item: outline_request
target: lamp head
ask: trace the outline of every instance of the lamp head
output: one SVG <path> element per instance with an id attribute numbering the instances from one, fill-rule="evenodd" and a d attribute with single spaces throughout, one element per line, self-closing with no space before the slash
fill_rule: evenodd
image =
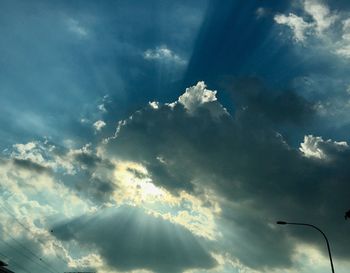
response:
<path id="1" fill-rule="evenodd" d="M 283 225 L 289 224 L 287 222 L 283 221 L 277 221 L 276 224 Z"/>

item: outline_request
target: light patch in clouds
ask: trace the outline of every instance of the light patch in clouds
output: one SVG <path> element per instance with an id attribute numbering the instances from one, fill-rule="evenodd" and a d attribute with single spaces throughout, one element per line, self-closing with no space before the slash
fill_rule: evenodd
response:
<path id="1" fill-rule="evenodd" d="M 78 269 L 82 269 L 82 268 L 86 270 L 88 268 L 98 268 L 101 270 L 106 271 L 105 267 L 104 269 L 104 264 L 102 259 L 101 256 L 93 253 L 87 255 L 77 259 L 74 259 L 69 256 L 68 262 L 68 266 L 71 268 Z"/>
<path id="2" fill-rule="evenodd" d="M 215 214 L 220 212 L 220 207 L 208 194 L 206 198 L 215 204 L 215 210 L 204 207 L 201 199 L 182 191 L 178 195 L 174 195 L 162 187 L 155 185 L 146 167 L 139 163 L 124 161 L 115 162 L 114 176 L 114 180 L 118 188 L 113 195 L 114 202 L 119 205 L 128 204 L 128 205 L 142 207 L 152 214 L 167 220 L 173 223 L 178 224 L 186 228 L 196 235 L 206 239 L 213 240 L 219 236 L 219 234 L 214 220 Z M 185 208 L 183 204 L 187 204 Z"/>
<path id="3" fill-rule="evenodd" d="M 257 8 L 255 12 L 257 20 L 258 19 L 260 19 L 267 16 L 270 12 L 269 10 L 263 7 L 258 7 L 260 8 Z"/>
<path id="4" fill-rule="evenodd" d="M 1 184 L 0 203 L 1 209 L 0 214 L 1 220 L 1 230 L 0 239 L 13 247 L 13 241 L 5 234 L 9 234 L 14 238 L 21 242 L 21 248 L 24 244 L 27 249 L 22 249 L 20 253 L 28 253 L 28 248 L 37 253 L 35 257 L 30 256 L 32 262 L 26 266 L 29 272 L 38 272 L 38 264 L 41 268 L 49 263 L 50 268 L 61 268 L 66 270 L 70 266 L 80 266 L 87 265 L 87 259 L 82 255 L 74 255 L 74 259 L 70 254 L 68 249 L 50 234 L 50 224 L 58 220 L 72 217 L 76 217 L 82 213 L 94 212 L 94 210 L 90 203 L 79 197 L 76 193 L 65 186 L 51 173 L 45 172 L 38 172 L 29 166 L 24 168 L 18 165 L 10 159 L 0 163 L 0 176 Z M 10 255 L 2 248 L 2 253 L 6 253 L 10 256 L 9 264 L 16 267 L 17 262 L 22 265 L 28 261 L 22 261 L 23 257 L 17 253 Z M 87 255 L 95 261 L 96 255 Z M 38 261 L 36 257 L 43 257 Z M 34 265 L 37 269 L 32 269 Z"/>
<path id="5" fill-rule="evenodd" d="M 299 42 L 303 42 L 305 39 L 305 34 L 306 30 L 310 28 L 310 24 L 304 21 L 302 17 L 296 16 L 295 14 L 291 13 L 287 16 L 282 14 L 275 15 L 274 19 L 277 24 L 285 25 L 291 28 L 292 29 L 295 41 Z"/>
<path id="6" fill-rule="evenodd" d="M 104 126 L 105 128 L 106 124 L 104 121 L 100 120 L 99 120 L 97 121 L 93 124 L 93 128 L 94 127 L 96 131 L 101 131 Z"/>
<path id="7" fill-rule="evenodd" d="M 309 135 L 304 137 L 304 142 L 299 146 L 301 146 L 299 149 L 304 155 L 305 156 L 310 158 L 313 157 L 321 159 L 325 158 L 325 155 L 321 148 L 317 147 L 320 142 L 323 142 L 323 139 L 320 137 L 315 137 L 311 135 Z"/>
<path id="8" fill-rule="evenodd" d="M 149 105 L 154 109 L 158 109 L 159 107 L 159 103 L 155 101 L 151 102 L 149 102 Z"/>
<path id="9" fill-rule="evenodd" d="M 304 2 L 304 6 L 305 12 L 312 16 L 314 20 L 314 27 L 318 35 L 322 35 L 324 31 L 330 27 L 336 20 L 338 17 L 334 14 L 330 12 L 329 7 L 317 0 L 305 0 Z"/>
<path id="10" fill-rule="evenodd" d="M 330 139 L 325 141 L 322 137 L 316 137 L 312 135 L 308 135 L 304 137 L 304 141 L 300 144 L 300 148 L 299 149 L 303 154 L 306 157 L 311 158 L 326 159 L 331 159 L 332 153 L 337 152 L 341 152 L 349 149 L 347 142 L 343 141 L 339 142 L 330 140 Z"/>
<path id="11" fill-rule="evenodd" d="M 104 104 L 100 104 L 99 103 L 98 108 L 102 113 L 106 113 L 107 111 Z"/>
<path id="12" fill-rule="evenodd" d="M 44 142 L 36 141 L 29 142 L 25 144 L 14 144 L 12 150 L 10 154 L 10 158 L 14 159 L 16 164 L 20 164 L 22 167 L 33 168 L 40 171 L 47 170 L 60 170 L 67 173 L 73 173 L 74 171 L 73 165 L 68 161 L 58 155 L 56 152 L 58 150 L 56 146 L 52 144 L 45 140 Z"/>
<path id="13" fill-rule="evenodd" d="M 161 47 L 157 47 L 154 49 L 147 49 L 143 54 L 144 59 L 148 60 L 161 61 L 178 64 L 179 65 L 184 65 L 188 62 L 182 58 L 166 46 L 159 46 Z"/>
<path id="14" fill-rule="evenodd" d="M 67 19 L 66 20 L 66 24 L 68 28 L 69 31 L 76 34 L 79 38 L 84 38 L 88 37 L 88 33 L 89 34 L 86 28 L 82 26 L 80 22 L 78 20 L 71 18 Z"/>
<path id="15" fill-rule="evenodd" d="M 350 58 L 350 19 L 346 19 L 342 21 L 342 31 L 343 31 L 341 39 L 338 43 L 338 48 L 335 49 L 335 52 L 339 55 L 348 58 Z"/>

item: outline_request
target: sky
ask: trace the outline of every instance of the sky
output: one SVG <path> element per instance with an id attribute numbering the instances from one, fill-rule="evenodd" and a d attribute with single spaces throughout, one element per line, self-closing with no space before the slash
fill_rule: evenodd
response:
<path id="1" fill-rule="evenodd" d="M 346 273 L 350 265 L 350 222 L 344 219 L 344 213 L 350 209 L 350 137 L 350 3 L 345 0 L 248 1 L 230 0 L 196 0 L 40 1 L 0 0 L 0 7 L 0 244 L 0 258 L 12 271 L 30 273 L 83 271 L 105 273 L 262 273 L 331 272 L 325 241 L 320 233 L 308 227 L 275 224 L 279 220 L 312 224 L 322 229 L 329 238 L 336 273 Z"/>

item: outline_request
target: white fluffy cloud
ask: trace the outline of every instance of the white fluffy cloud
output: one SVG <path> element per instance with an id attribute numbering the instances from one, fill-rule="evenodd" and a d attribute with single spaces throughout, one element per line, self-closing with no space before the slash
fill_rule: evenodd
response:
<path id="1" fill-rule="evenodd" d="M 208 90 L 206 85 L 203 81 L 199 81 L 196 85 L 188 88 L 186 88 L 185 92 L 179 97 L 177 102 L 168 105 L 174 105 L 175 103 L 179 103 L 184 106 L 185 109 L 191 114 L 195 114 L 198 110 L 203 109 L 207 109 L 213 117 L 217 118 L 223 115 L 228 115 L 228 113 L 224 107 L 219 103 L 217 101 L 217 96 L 216 98 L 217 91 Z"/>
<path id="2" fill-rule="evenodd" d="M 327 6 L 320 1 L 316 0 L 305 0 L 304 2 L 304 6 L 305 12 L 312 16 L 312 17 L 314 21 L 314 26 L 318 35 L 322 35 L 324 31 L 328 29 L 336 20 L 337 19 L 337 15 L 332 13 Z"/>
<path id="3" fill-rule="evenodd" d="M 93 128 L 94 127 L 96 131 L 101 131 L 104 126 L 105 128 L 106 124 L 103 120 L 99 120 L 97 121 L 93 124 Z"/>
<path id="4" fill-rule="evenodd" d="M 311 158 L 326 159 L 324 160 L 331 159 L 332 153 L 332 152 L 336 151 L 337 152 L 341 152 L 349 149 L 348 143 L 344 141 L 340 142 L 330 140 L 330 139 L 325 141 L 322 137 L 316 137 L 312 135 L 308 135 L 304 137 L 304 141 L 300 144 L 300 148 L 299 149 L 306 157 Z"/>
<path id="5" fill-rule="evenodd" d="M 303 18 L 296 15 L 292 13 L 291 12 L 288 16 L 281 14 L 275 15 L 274 20 L 275 20 L 277 24 L 285 25 L 291 28 L 293 32 L 294 38 L 297 42 L 303 42 L 305 39 L 305 33 L 311 26 L 309 23 L 305 22 Z"/>
<path id="6" fill-rule="evenodd" d="M 343 57 L 350 58 L 350 41 L 349 36 L 350 30 L 348 21 L 349 13 L 335 10 L 330 10 L 326 3 L 318 0 L 303 0 L 299 6 L 302 12 L 299 14 L 292 12 L 287 15 L 281 14 L 275 14 L 274 19 L 277 24 L 288 26 L 292 32 L 295 41 L 305 44 L 312 40 L 316 41 L 317 46 L 324 49 L 330 53 L 336 54 Z"/>

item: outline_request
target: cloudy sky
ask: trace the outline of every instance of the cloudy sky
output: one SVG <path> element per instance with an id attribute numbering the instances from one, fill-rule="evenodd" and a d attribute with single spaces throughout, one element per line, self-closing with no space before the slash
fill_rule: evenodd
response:
<path id="1" fill-rule="evenodd" d="M 220 1 L 198 0 L 40 1 L 1 0 L 0 5 L 0 218 L 0 258 L 16 273 L 34 273 L 74 271 L 148 273 L 283 273 L 330 272 L 327 249 L 321 234 L 307 227 L 275 225 L 277 220 L 310 223 L 319 227 L 329 236 L 336 272 L 346 273 L 350 266 L 350 222 L 344 220 L 344 214 L 350 207 L 350 78 L 350 3 L 346 0 L 249 1 L 229 0 Z"/>

